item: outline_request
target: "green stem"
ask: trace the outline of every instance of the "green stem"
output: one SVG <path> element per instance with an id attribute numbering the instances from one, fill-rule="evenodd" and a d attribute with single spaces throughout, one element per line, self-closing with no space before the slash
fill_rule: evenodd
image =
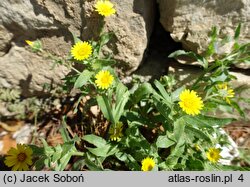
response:
<path id="1" fill-rule="evenodd" d="M 214 62 L 211 63 L 215 63 L 207 69 L 200 75 L 191 88 L 193 90 L 197 85 L 203 78 L 207 73 L 218 67 L 218 65 Z"/>
<path id="2" fill-rule="evenodd" d="M 84 153 L 82 152 L 75 152 L 71 155 L 76 156 L 84 156 Z"/>
<path id="3" fill-rule="evenodd" d="M 77 69 L 72 66 L 70 66 L 70 68 L 79 74 L 81 73 L 81 72 L 77 70 Z"/>
<path id="4" fill-rule="evenodd" d="M 205 101 L 214 97 L 219 96 L 218 94 L 213 94 L 209 96 L 206 96 L 204 99 L 204 101 Z"/>

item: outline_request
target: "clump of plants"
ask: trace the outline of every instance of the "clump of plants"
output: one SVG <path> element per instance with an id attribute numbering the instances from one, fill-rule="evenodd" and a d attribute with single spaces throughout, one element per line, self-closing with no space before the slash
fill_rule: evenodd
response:
<path id="1" fill-rule="evenodd" d="M 75 42 L 70 51 L 70 59 L 66 63 L 75 71 L 75 75 L 65 77 L 66 87 L 80 90 L 82 97 L 88 96 L 93 100 L 92 104 L 99 107 L 108 125 L 102 136 L 94 134 L 76 135 L 72 137 L 68 132 L 65 117 L 60 130 L 64 143 L 55 147 L 49 146 L 45 139 L 41 139 L 44 147 L 39 147 L 35 145 L 18 145 L 16 149 L 12 148 L 6 157 L 5 164 L 15 170 L 40 170 L 45 167 L 51 170 L 64 170 L 69 162 L 73 164 L 72 170 L 92 170 L 96 171 L 113 170 L 148 171 L 169 170 L 220 170 L 235 169 L 244 170 L 244 168 L 233 166 L 225 166 L 219 163 L 221 159 L 228 159 L 221 156 L 221 148 L 230 145 L 226 135 L 221 133 L 221 128 L 235 119 L 229 118 L 218 118 L 208 114 L 222 106 L 236 110 L 244 118 L 244 113 L 236 102 L 236 94 L 230 82 L 236 78 L 229 73 L 230 66 L 239 62 L 244 63 L 250 61 L 250 44 L 238 44 L 241 25 L 236 28 L 235 36 L 221 40 L 218 37 L 218 31 L 215 27 L 212 32 L 211 39 L 207 52 L 204 56 L 199 55 L 192 52 L 178 51 L 173 53 L 168 57 L 175 58 L 181 55 L 186 55 L 195 59 L 203 69 L 203 74 L 196 78 L 191 86 L 182 85 L 181 87 L 175 87 L 176 80 L 171 76 L 164 76 L 159 80 L 155 80 L 153 84 L 147 83 L 136 83 L 129 88 L 121 82 L 114 69 L 115 61 L 111 55 L 104 55 L 101 50 L 110 40 L 112 34 L 101 31 L 99 41 L 84 41 L 74 36 Z M 95 6 L 96 11 L 103 17 L 112 16 L 116 11 L 114 6 L 109 0 L 98 0 Z M 229 53 L 218 53 L 218 46 L 222 46 L 229 41 L 234 43 Z M 34 51 L 41 51 L 42 47 L 39 41 L 27 42 Z M 75 63 L 84 65 L 84 70 L 80 71 L 74 68 Z"/>

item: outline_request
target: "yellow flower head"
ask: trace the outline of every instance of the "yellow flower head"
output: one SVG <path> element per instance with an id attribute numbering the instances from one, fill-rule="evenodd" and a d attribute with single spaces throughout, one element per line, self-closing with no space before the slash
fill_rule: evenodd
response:
<path id="1" fill-rule="evenodd" d="M 185 90 L 181 92 L 180 96 L 180 100 L 179 105 L 182 109 L 185 112 L 190 115 L 198 115 L 203 107 L 203 102 L 199 96 L 198 96 L 196 92 L 192 90 L 190 91 L 189 89 L 185 89 Z"/>
<path id="2" fill-rule="evenodd" d="M 215 148 L 210 148 L 206 154 L 207 157 L 210 162 L 214 163 L 219 162 L 217 161 L 221 158 L 220 153 L 221 151 L 219 149 Z"/>
<path id="3" fill-rule="evenodd" d="M 109 132 L 111 141 L 120 141 L 120 140 L 123 135 L 122 131 L 123 129 L 123 125 L 120 121 L 119 123 L 117 123 L 115 127 L 113 126 L 111 126 Z"/>
<path id="4" fill-rule="evenodd" d="M 227 83 L 222 83 L 218 85 L 217 86 L 218 90 L 221 97 L 229 104 L 231 103 L 230 98 L 233 98 L 235 94 L 233 89 L 229 87 L 228 87 Z"/>
<path id="5" fill-rule="evenodd" d="M 85 59 L 89 58 L 92 53 L 92 47 L 88 42 L 84 42 L 80 41 L 81 42 L 77 42 L 71 49 L 71 53 L 74 58 L 75 59 L 80 61 Z"/>
<path id="6" fill-rule="evenodd" d="M 7 155 L 4 162 L 8 167 L 12 167 L 12 171 L 18 171 L 16 170 L 23 171 L 21 170 L 26 171 L 30 168 L 27 167 L 30 165 L 32 165 L 32 153 L 33 155 L 32 149 L 27 146 L 28 145 L 17 144 L 17 148 L 11 148 L 7 153 Z"/>
<path id="7" fill-rule="evenodd" d="M 116 13 L 116 10 L 113 8 L 114 6 L 110 1 L 106 0 L 98 0 L 96 4 L 95 5 L 96 11 L 101 15 L 106 17 L 112 15 Z"/>
<path id="8" fill-rule="evenodd" d="M 97 75 L 94 77 L 96 78 L 95 82 L 98 88 L 103 89 L 108 89 L 111 85 L 113 82 L 114 78 L 110 73 L 110 72 L 106 70 L 102 70 L 100 71 L 99 71 Z"/>
<path id="9" fill-rule="evenodd" d="M 144 159 L 141 161 L 142 166 L 141 169 L 143 171 L 150 171 L 154 168 L 155 164 L 154 160 L 152 158 L 148 157 Z"/>
<path id="10" fill-rule="evenodd" d="M 25 41 L 28 45 L 32 47 L 34 44 L 35 43 L 29 40 L 25 40 Z"/>

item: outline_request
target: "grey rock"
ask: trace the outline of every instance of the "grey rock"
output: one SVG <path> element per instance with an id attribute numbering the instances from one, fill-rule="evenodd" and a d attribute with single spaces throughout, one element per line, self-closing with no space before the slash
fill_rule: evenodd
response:
<path id="1" fill-rule="evenodd" d="M 13 34 L 12 34 L 6 29 L 2 26 L 0 24 L 0 57 L 4 55 L 8 50 L 8 49 L 10 46 L 10 42 L 13 36 Z"/>
<path id="2" fill-rule="evenodd" d="M 127 75 L 131 73 L 136 70 L 142 61 L 144 57 L 144 52 L 147 47 L 149 39 L 153 29 L 154 24 L 155 6 L 155 0 L 130 0 L 124 1 L 116 0 L 112 0 L 116 8 L 117 12 L 116 16 L 111 16 L 104 19 L 105 24 L 104 30 L 114 32 L 114 36 L 111 42 L 105 50 L 106 52 L 113 53 L 115 59 L 119 62 L 119 66 L 118 70 L 120 74 Z M 93 37 L 97 37 L 98 33 L 103 22 L 97 14 L 93 9 L 94 1 L 86 1 L 84 5 L 85 13 L 84 19 L 85 18 L 82 36 L 83 39 L 89 39 L 89 36 Z"/>
<path id="3" fill-rule="evenodd" d="M 0 85 L 6 88 L 10 88 L 17 87 L 22 88 L 22 96 L 39 95 L 43 95 L 43 87 L 45 83 L 50 84 L 56 84 L 60 83 L 64 75 L 68 73 L 68 69 L 63 66 L 57 66 L 52 70 L 52 63 L 40 56 L 27 50 L 23 47 L 13 46 L 8 53 L 4 56 L 0 58 L 0 67 L 1 65 L 0 74 Z"/>
<path id="4" fill-rule="evenodd" d="M 118 62 L 118 72 L 123 75 L 133 72 L 139 65 L 144 57 L 144 52 L 148 44 L 148 40 L 152 31 L 154 19 L 154 12 L 155 0 L 130 0 L 126 1 L 112 0 L 117 10 L 117 14 L 104 19 L 95 11 L 93 6 L 96 1 L 81 0 L 0 0 L 0 62 L 1 66 L 0 75 L 0 87 L 15 88 L 21 88 L 26 96 L 38 93 L 42 93 L 42 84 L 50 82 L 58 83 L 68 72 L 64 67 L 58 67 L 56 71 L 50 71 L 51 64 L 48 60 L 30 53 L 25 46 L 25 40 L 30 40 L 41 39 L 44 49 L 54 54 L 64 57 L 68 56 L 73 41 L 72 32 L 83 40 L 96 39 L 99 33 L 101 24 L 106 23 L 104 30 L 114 32 L 115 35 L 109 44 L 104 50 L 104 53 L 112 52 L 115 58 Z"/>
<path id="5" fill-rule="evenodd" d="M 250 1 L 248 0 L 179 0 L 158 0 L 160 11 L 161 16 L 160 20 L 162 24 L 167 31 L 171 32 L 171 36 L 176 42 L 181 42 L 184 48 L 199 53 L 203 53 L 207 47 L 209 42 L 209 38 L 208 36 L 213 26 L 215 26 L 223 31 L 220 34 L 221 38 L 227 34 L 234 36 L 234 32 L 236 28 L 239 23 L 243 23 L 241 35 L 239 42 L 244 43 L 250 42 Z M 226 46 L 223 46 L 222 51 L 230 51 L 230 45 Z M 239 66 L 245 69 L 250 67 L 250 65 Z"/>

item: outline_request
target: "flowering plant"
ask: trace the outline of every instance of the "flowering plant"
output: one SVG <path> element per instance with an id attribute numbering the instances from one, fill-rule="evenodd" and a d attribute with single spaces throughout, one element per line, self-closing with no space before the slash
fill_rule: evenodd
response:
<path id="1" fill-rule="evenodd" d="M 249 44 L 239 44 L 238 40 L 240 29 L 239 25 L 233 38 L 234 46 L 230 54 L 217 54 L 218 38 L 217 31 L 214 27 L 212 34 L 212 39 L 204 56 L 181 50 L 173 53 L 168 57 L 175 58 L 181 55 L 186 55 L 196 59 L 200 66 L 204 69 L 202 74 L 194 80 L 192 85 L 183 85 L 175 87 L 176 80 L 170 75 L 154 81 L 154 84 L 146 83 L 136 83 L 130 88 L 123 84 L 116 74 L 112 66 L 116 63 L 110 55 L 101 55 L 102 47 L 109 42 L 111 34 L 102 32 L 99 41 L 82 41 L 74 36 L 75 42 L 71 49 L 71 56 L 67 65 L 77 73 L 64 79 L 68 88 L 79 89 L 83 97 L 88 95 L 93 99 L 93 103 L 98 105 L 108 125 L 103 135 L 92 134 L 70 137 L 67 128 L 66 119 L 63 120 L 63 125 L 61 132 L 65 144 L 52 147 L 42 140 L 44 147 L 31 146 L 35 158 L 39 158 L 35 163 L 36 169 L 46 166 L 54 170 L 64 170 L 71 157 L 78 157 L 77 161 L 73 164 L 73 168 L 77 170 L 83 169 L 96 170 L 139 170 L 146 171 L 169 170 L 225 170 L 229 168 L 224 166 L 219 162 L 222 158 L 221 149 L 229 143 L 227 137 L 221 133 L 221 128 L 235 119 L 231 118 L 219 118 L 211 115 L 211 111 L 216 110 L 220 105 L 236 109 L 244 118 L 244 113 L 237 103 L 235 98 L 236 92 L 230 87 L 230 81 L 236 78 L 229 74 L 229 66 L 238 62 L 249 61 Z M 114 4 L 107 0 L 98 0 L 95 6 L 97 12 L 104 17 L 115 14 Z M 77 63 L 85 66 L 81 72 L 74 68 Z M 244 169 L 239 167 L 233 166 L 229 169 Z"/>

